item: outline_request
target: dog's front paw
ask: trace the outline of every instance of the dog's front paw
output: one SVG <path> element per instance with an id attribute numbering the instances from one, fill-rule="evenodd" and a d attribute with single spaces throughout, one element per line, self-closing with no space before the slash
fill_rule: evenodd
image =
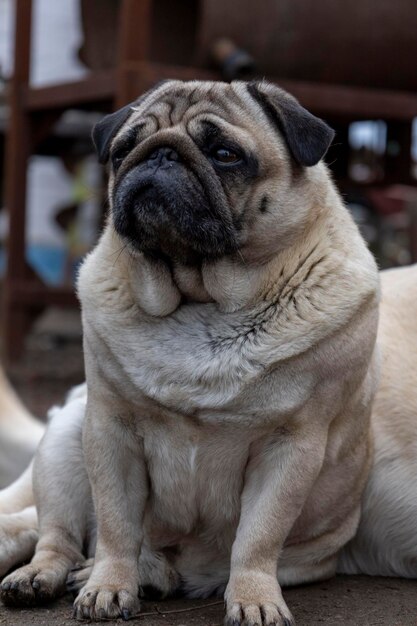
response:
<path id="1" fill-rule="evenodd" d="M 79 620 L 101 620 L 116 619 L 120 617 L 124 620 L 132 619 L 139 611 L 140 605 L 138 595 L 138 590 L 124 588 L 118 585 L 103 585 L 99 586 L 89 583 L 82 589 L 75 601 L 74 606 L 74 617 Z"/>
<path id="2" fill-rule="evenodd" d="M 246 572 L 231 576 L 225 593 L 226 607 L 226 615 L 225 622 L 226 626 L 279 626 L 294 626 L 295 622 L 284 600 L 276 577 L 255 571 Z"/>
<path id="3" fill-rule="evenodd" d="M 68 569 L 66 566 L 57 559 L 56 562 L 52 561 L 41 566 L 30 564 L 18 569 L 5 578 L 2 582 L 0 589 L 0 595 L 3 603 L 9 606 L 35 606 L 50 601 L 63 594 L 65 589 L 64 585 Z"/>

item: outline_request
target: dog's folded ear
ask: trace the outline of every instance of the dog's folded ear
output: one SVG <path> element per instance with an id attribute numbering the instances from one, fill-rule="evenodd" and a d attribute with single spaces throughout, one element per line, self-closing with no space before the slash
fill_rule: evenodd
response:
<path id="1" fill-rule="evenodd" d="M 132 108 L 136 103 L 131 103 L 113 113 L 107 115 L 94 126 L 92 133 L 92 139 L 98 155 L 99 162 L 103 164 L 107 162 L 109 158 L 110 147 L 112 140 L 118 131 L 129 117 L 132 112 Z"/>
<path id="2" fill-rule="evenodd" d="M 262 81 L 248 83 L 248 90 L 251 96 L 256 100 L 270 120 L 279 130 L 283 134 L 291 154 L 298 164 L 304 166 L 312 166 L 318 163 L 325 155 L 334 137 L 334 131 L 322 120 L 316 117 L 300 105 L 296 99 L 273 84 Z"/>

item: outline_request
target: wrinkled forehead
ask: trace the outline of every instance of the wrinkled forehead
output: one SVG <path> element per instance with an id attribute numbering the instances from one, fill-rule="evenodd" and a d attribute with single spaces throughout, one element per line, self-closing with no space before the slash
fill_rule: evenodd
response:
<path id="1" fill-rule="evenodd" d="M 213 116 L 230 123 L 236 124 L 240 120 L 242 124 L 248 117 L 248 95 L 243 85 L 220 82 L 213 83 L 209 82 L 195 81 L 184 82 L 180 81 L 166 81 L 146 96 L 133 108 L 133 112 L 129 119 L 130 126 L 150 118 L 157 123 L 158 127 L 165 127 L 174 126 L 182 123 L 186 124 L 190 119 L 200 116 Z"/>

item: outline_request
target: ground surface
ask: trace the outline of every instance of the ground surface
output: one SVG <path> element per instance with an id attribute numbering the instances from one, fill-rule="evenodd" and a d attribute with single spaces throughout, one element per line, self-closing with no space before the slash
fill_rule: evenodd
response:
<path id="1" fill-rule="evenodd" d="M 363 577 L 338 577 L 328 582 L 287 590 L 284 594 L 298 626 L 417 626 L 417 581 Z M 11 380 L 31 411 L 43 417 L 50 404 L 63 402 L 67 389 L 83 380 L 83 370 L 79 321 L 75 315 L 50 314 L 39 323 L 29 339 L 25 353 L 20 361 L 8 370 Z M 178 600 L 145 603 L 142 608 L 144 613 L 132 622 L 147 626 L 221 626 L 223 622 L 223 603 L 212 604 L 216 600 L 199 602 Z M 0 605 L 0 626 L 75 626 L 72 617 L 72 599 L 68 596 L 51 606 L 28 610 L 9 610 Z M 107 625 L 118 623 L 113 621 L 106 621 Z"/>
<path id="2" fill-rule="evenodd" d="M 364 577 L 338 577 L 328 582 L 289 590 L 284 594 L 296 620 L 297 626 L 415 626 L 417 622 L 417 595 L 415 581 Z M 223 608 L 222 603 L 209 606 L 210 601 L 197 602 L 193 601 L 172 600 L 156 603 L 144 603 L 142 615 L 130 622 L 150 626 L 223 626 Z M 0 607 L 0 625 L 15 626 L 75 626 L 72 617 L 71 598 L 67 597 L 51 606 L 34 610 L 10 610 Z M 107 621 L 106 624 L 122 624 L 123 622 Z"/>

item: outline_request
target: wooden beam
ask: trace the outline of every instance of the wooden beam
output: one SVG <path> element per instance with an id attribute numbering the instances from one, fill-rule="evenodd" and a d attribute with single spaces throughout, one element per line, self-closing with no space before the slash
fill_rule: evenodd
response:
<path id="1" fill-rule="evenodd" d="M 133 61 L 146 62 L 149 53 L 151 22 L 152 2 L 155 0 L 121 0 L 120 6 L 118 36 L 117 73 L 116 81 L 117 87 L 117 91 L 116 108 L 122 106 L 125 101 L 128 101 L 128 94 L 130 91 L 130 87 L 128 83 L 128 75 L 126 71 L 126 65 Z"/>
<path id="2" fill-rule="evenodd" d="M 417 116 L 417 93 L 402 91 L 396 91 L 344 86 L 302 82 L 269 77 L 267 78 L 277 83 L 284 89 L 291 93 L 307 108 L 318 113 L 346 118 L 350 120 L 381 119 L 410 120 Z"/>
<path id="3" fill-rule="evenodd" d="M 8 257 L 4 285 L 3 310 L 3 344 L 6 357 L 16 356 L 21 350 L 24 336 L 29 322 L 27 312 L 23 309 L 12 305 L 14 285 L 16 281 L 24 278 L 26 272 L 25 253 L 26 223 L 26 198 L 27 164 L 31 149 L 29 120 L 23 109 L 21 95 L 21 87 L 28 84 L 30 75 L 31 27 L 32 7 L 32 0 L 15 0 L 15 23 L 14 28 L 15 36 L 14 72 L 11 80 L 9 93 L 10 119 L 6 142 L 5 173 L 6 186 L 5 203 L 9 216 L 9 236 L 7 244 L 7 253 Z"/>
<path id="4" fill-rule="evenodd" d="M 110 106 L 115 95 L 115 79 L 114 72 L 110 71 L 97 72 L 79 81 L 69 82 L 51 86 L 39 88 L 25 87 L 22 88 L 22 100 L 26 108 L 31 111 L 44 111 L 48 109 L 52 110 L 82 107 L 91 103 L 95 106 L 101 101 Z"/>
<path id="5" fill-rule="evenodd" d="M 53 287 L 44 285 L 32 280 L 20 280 L 14 285 L 12 306 L 18 304 L 23 305 L 28 308 L 33 307 L 46 306 L 69 307 L 79 308 L 79 303 L 73 289 L 69 287 Z"/>
<path id="6" fill-rule="evenodd" d="M 409 92 L 373 89 L 297 81 L 284 79 L 274 76 L 267 76 L 266 79 L 277 84 L 292 94 L 307 108 L 319 114 L 353 120 L 379 119 L 410 120 L 417 116 L 417 93 Z M 125 64 L 125 81 L 128 86 L 123 103 L 119 104 L 125 104 L 137 97 L 158 81 L 165 78 L 174 78 L 184 80 L 200 79 L 205 80 L 219 80 L 220 73 L 200 68 L 167 65 L 148 62 L 130 62 Z"/>

